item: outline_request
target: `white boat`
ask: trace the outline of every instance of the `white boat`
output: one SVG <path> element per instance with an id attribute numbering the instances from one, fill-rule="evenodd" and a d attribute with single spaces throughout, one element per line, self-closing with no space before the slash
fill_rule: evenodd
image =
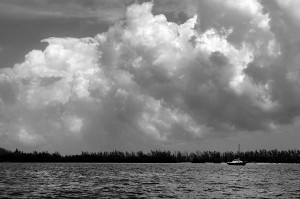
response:
<path id="1" fill-rule="evenodd" d="M 239 158 L 237 159 L 232 160 L 234 161 L 228 162 L 226 163 L 229 165 L 246 165 L 246 162 L 239 159 Z"/>
<path id="2" fill-rule="evenodd" d="M 234 161 L 228 162 L 226 163 L 229 165 L 246 165 L 246 162 L 241 160 L 238 158 L 236 159 L 232 160 Z M 238 156 L 240 153 L 240 143 L 238 146 Z"/>

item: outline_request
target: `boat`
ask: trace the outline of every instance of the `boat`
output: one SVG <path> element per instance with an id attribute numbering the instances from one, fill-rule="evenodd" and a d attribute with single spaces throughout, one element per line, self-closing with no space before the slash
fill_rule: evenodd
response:
<path id="1" fill-rule="evenodd" d="M 236 159 L 232 160 L 234 161 L 228 162 L 226 163 L 229 165 L 246 165 L 246 162 L 241 160 L 238 158 Z"/>
<path id="2" fill-rule="evenodd" d="M 241 158 L 237 158 L 237 159 L 232 160 L 234 161 L 228 162 L 226 163 L 229 165 L 246 165 L 246 162 L 241 160 L 239 159 Z M 238 146 L 238 156 L 240 153 L 240 143 Z"/>

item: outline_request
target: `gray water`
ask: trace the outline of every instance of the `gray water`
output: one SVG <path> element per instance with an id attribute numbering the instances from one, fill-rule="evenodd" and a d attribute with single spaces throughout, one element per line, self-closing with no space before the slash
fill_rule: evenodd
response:
<path id="1" fill-rule="evenodd" d="M 190 163 L 176 164 L 114 164 L 80 163 L 0 163 L 0 198 L 300 198 L 300 164 L 248 164 L 245 166 L 231 166 L 224 164 L 194 164 Z"/>

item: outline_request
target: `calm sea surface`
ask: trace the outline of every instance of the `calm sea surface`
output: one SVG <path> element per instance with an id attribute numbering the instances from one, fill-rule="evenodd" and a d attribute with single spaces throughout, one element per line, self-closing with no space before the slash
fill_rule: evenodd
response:
<path id="1" fill-rule="evenodd" d="M 194 164 L 190 163 L 176 164 L 119 164 L 75 163 L 0 163 L 0 198 L 300 198 L 300 164 L 248 164 L 245 166 L 231 166 L 224 164 Z"/>

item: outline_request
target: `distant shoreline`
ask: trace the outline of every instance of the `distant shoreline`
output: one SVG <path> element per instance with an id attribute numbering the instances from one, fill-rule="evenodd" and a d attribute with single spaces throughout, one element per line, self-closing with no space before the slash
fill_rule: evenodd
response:
<path id="1" fill-rule="evenodd" d="M 28 153 L 18 150 L 12 151 L 0 148 L 0 162 L 19 162 L 17 163 L 26 162 L 33 162 L 40 163 L 44 162 L 63 163 L 76 163 L 74 162 L 83 163 L 190 163 L 225 163 L 238 157 L 248 163 L 300 163 L 300 150 L 268 150 L 262 149 L 253 151 L 239 152 L 241 153 L 228 151 L 226 152 L 210 151 L 199 151 L 188 153 L 188 152 L 157 150 L 152 150 L 146 154 L 142 151 L 134 152 L 122 151 L 100 152 L 83 152 L 79 155 L 62 155 L 58 152 L 53 153 L 45 152 L 38 152 L 36 151 Z"/>
<path id="2" fill-rule="evenodd" d="M 40 164 L 38 163 L 44 164 L 48 163 L 51 164 L 60 163 L 67 164 L 71 163 L 78 164 L 84 163 L 91 164 L 184 164 L 188 163 L 193 164 L 226 164 L 227 166 L 227 162 L 216 163 L 206 162 L 202 163 L 188 162 L 16 162 L 18 161 L 11 162 L 7 161 L 1 162 L 0 160 L 0 164 L 9 163 L 16 164 L 25 163 L 29 163 Z M 263 165 L 272 164 L 300 164 L 299 162 L 280 163 L 266 162 L 247 162 L 247 164 L 259 164 Z"/>

